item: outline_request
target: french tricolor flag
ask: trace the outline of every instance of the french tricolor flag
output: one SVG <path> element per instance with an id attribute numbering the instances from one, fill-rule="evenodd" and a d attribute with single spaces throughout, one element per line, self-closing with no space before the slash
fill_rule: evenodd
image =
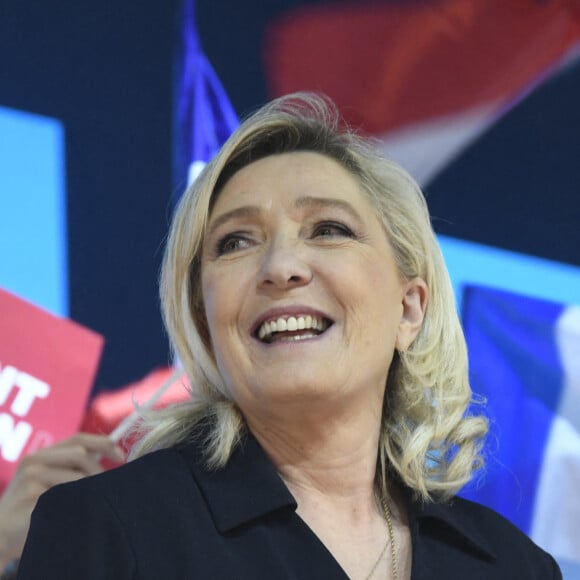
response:
<path id="1" fill-rule="evenodd" d="M 181 37 L 177 58 L 179 72 L 177 101 L 175 109 L 174 130 L 175 139 L 174 148 L 175 197 L 178 199 L 185 184 L 190 185 L 203 167 L 216 153 L 239 124 L 237 116 L 221 83 L 210 62 L 203 51 L 195 25 L 195 11 L 194 0 L 182 0 Z"/>
<path id="2" fill-rule="evenodd" d="M 488 442 L 486 471 L 482 479 L 469 487 L 463 495 L 494 508 L 516 524 L 537 543 L 554 555 L 559 562 L 566 578 L 580 578 L 580 306 L 559 304 L 489 288 L 472 286 L 466 288 L 463 299 L 463 321 L 470 354 L 470 376 L 473 390 L 486 398 L 491 427 Z"/>

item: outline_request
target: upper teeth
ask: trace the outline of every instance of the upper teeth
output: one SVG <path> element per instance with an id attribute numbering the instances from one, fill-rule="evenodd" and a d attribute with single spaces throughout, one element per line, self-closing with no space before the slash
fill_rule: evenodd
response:
<path id="1" fill-rule="evenodd" d="M 305 329 L 313 329 L 323 331 L 326 326 L 323 319 L 315 316 L 306 315 L 297 317 L 291 316 L 285 318 L 281 317 L 276 320 L 264 322 L 259 328 L 258 335 L 261 340 L 277 332 L 302 330 Z"/>

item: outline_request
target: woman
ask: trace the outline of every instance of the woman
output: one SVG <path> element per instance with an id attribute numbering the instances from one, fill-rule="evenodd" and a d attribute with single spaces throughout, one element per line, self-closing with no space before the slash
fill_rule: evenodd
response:
<path id="1" fill-rule="evenodd" d="M 366 142 L 339 126 L 336 112 L 327 101 L 312 95 L 294 95 L 273 102 L 246 120 L 183 197 L 172 224 L 162 272 L 161 289 L 164 317 L 176 352 L 196 390 L 191 402 L 156 414 L 134 454 L 142 457 L 117 470 L 49 491 L 38 504 L 21 564 L 20 578 L 457 578 L 559 578 L 555 561 L 503 519 L 487 509 L 452 497 L 480 465 L 479 447 L 486 430 L 485 420 L 466 413 L 471 397 L 467 376 L 466 351 L 448 278 L 421 192 L 405 171 L 377 155 Z"/>

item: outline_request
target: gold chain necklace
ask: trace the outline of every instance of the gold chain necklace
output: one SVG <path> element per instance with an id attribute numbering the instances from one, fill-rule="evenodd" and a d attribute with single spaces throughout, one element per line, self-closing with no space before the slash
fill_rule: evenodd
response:
<path id="1" fill-rule="evenodd" d="M 386 500 L 383 496 L 381 499 L 381 503 L 387 524 L 388 532 L 388 539 L 379 556 L 365 580 L 370 580 L 384 555 L 388 546 L 390 545 L 391 551 L 392 575 L 393 580 L 398 580 L 397 564 L 396 559 L 396 549 L 394 533 L 393 529 L 391 512 Z"/>
<path id="2" fill-rule="evenodd" d="M 387 541 L 384 546 L 380 554 L 372 568 L 366 577 L 365 580 L 370 580 L 378 566 L 382 558 L 386 551 L 389 544 L 389 539 L 387 539 Z"/>

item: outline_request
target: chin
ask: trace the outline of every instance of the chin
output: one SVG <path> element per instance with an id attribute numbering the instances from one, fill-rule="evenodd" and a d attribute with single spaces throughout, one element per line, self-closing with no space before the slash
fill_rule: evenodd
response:
<path id="1" fill-rule="evenodd" d="M 262 397 L 272 403 L 283 403 L 287 405 L 307 406 L 317 403 L 322 403 L 327 404 L 336 396 L 339 391 L 338 383 L 332 381 L 327 378 L 317 381 L 313 381 L 311 376 L 302 380 L 298 377 L 293 376 L 291 381 L 279 381 L 272 387 L 268 389 L 267 393 L 262 392 Z"/>

